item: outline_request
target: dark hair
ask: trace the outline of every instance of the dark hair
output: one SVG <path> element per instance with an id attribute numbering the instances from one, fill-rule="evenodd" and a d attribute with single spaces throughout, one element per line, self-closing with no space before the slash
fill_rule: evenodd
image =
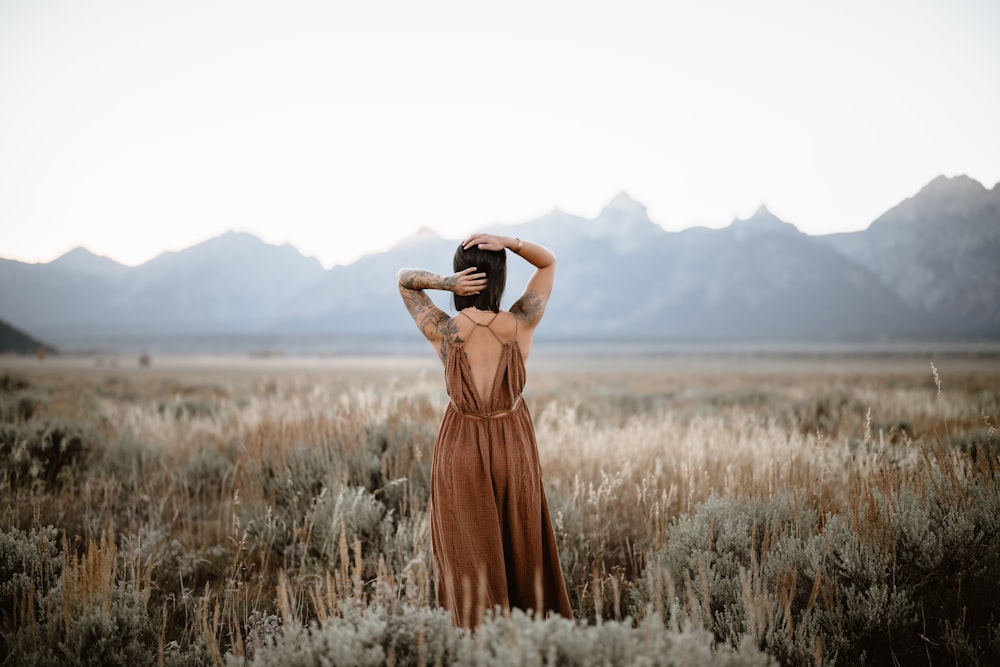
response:
<path id="1" fill-rule="evenodd" d="M 462 310 L 469 307 L 499 312 L 501 299 L 505 288 L 506 278 L 506 250 L 492 251 L 480 249 L 474 246 L 468 249 L 464 249 L 463 244 L 459 244 L 453 259 L 453 271 L 458 272 L 470 267 L 477 267 L 476 273 L 482 272 L 486 274 L 487 285 L 485 290 L 476 295 L 466 296 L 453 295 L 453 300 L 456 310 Z"/>

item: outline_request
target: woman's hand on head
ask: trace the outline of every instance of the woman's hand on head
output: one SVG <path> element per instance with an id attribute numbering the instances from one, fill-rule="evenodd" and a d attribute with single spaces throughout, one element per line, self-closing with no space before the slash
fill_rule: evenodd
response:
<path id="1" fill-rule="evenodd" d="M 450 276 L 447 281 L 448 289 L 459 296 L 470 296 L 478 294 L 486 287 L 487 282 L 485 273 L 481 272 L 477 273 L 477 267 L 469 267 Z"/>
<path id="2" fill-rule="evenodd" d="M 499 251 L 504 250 L 507 246 L 507 238 L 491 234 L 481 233 L 477 233 L 469 236 L 463 243 L 463 247 L 467 250 L 473 247 L 477 247 L 481 250 L 494 251 Z"/>

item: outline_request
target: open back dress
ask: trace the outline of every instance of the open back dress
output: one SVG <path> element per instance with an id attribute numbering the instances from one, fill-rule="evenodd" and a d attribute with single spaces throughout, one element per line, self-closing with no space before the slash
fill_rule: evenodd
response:
<path id="1" fill-rule="evenodd" d="M 515 336 L 510 341 L 501 340 L 491 326 L 495 317 L 483 325 L 462 312 L 475 326 L 464 342 L 450 344 L 445 356 L 445 381 L 451 401 L 443 417 L 433 454 L 431 486 L 431 516 L 438 602 L 452 613 L 456 624 L 473 629 L 489 611 L 514 607 L 544 613 L 554 611 L 568 618 L 572 615 L 560 564 L 542 480 L 534 429 L 529 411 L 521 397 L 526 377 L 524 360 Z M 500 357 L 488 396 L 479 396 L 465 348 L 474 336 L 491 336 L 490 344 L 500 346 Z"/>

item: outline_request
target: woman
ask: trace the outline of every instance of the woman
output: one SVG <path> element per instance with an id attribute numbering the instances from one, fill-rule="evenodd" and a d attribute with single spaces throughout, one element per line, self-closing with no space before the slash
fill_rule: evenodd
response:
<path id="1" fill-rule="evenodd" d="M 552 289 L 555 271 L 555 255 L 545 247 L 515 238 L 475 233 L 460 244 L 454 255 L 454 274 L 447 276 L 405 268 L 398 273 L 399 291 L 418 328 L 437 349 L 444 366 L 447 390 L 451 400 L 442 421 L 433 454 L 431 486 L 432 537 L 439 604 L 450 611 L 456 624 L 469 628 L 479 625 L 488 609 L 515 607 L 572 616 L 560 566 L 543 486 L 532 420 L 521 395 L 525 380 L 525 362 Z M 506 248 L 537 267 L 522 295 L 506 312 L 499 308 L 506 280 Z M 426 288 L 453 291 L 457 315 L 453 318 L 435 306 L 425 292 Z"/>

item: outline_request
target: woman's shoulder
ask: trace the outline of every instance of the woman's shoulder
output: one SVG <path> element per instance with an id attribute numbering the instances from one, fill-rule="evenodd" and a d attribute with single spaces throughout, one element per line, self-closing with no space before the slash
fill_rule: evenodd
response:
<path id="1" fill-rule="evenodd" d="M 512 342 L 526 334 L 530 334 L 530 330 L 526 327 L 519 320 L 515 314 L 508 311 L 501 311 L 494 324 L 494 330 L 499 338 L 506 342 Z"/>

